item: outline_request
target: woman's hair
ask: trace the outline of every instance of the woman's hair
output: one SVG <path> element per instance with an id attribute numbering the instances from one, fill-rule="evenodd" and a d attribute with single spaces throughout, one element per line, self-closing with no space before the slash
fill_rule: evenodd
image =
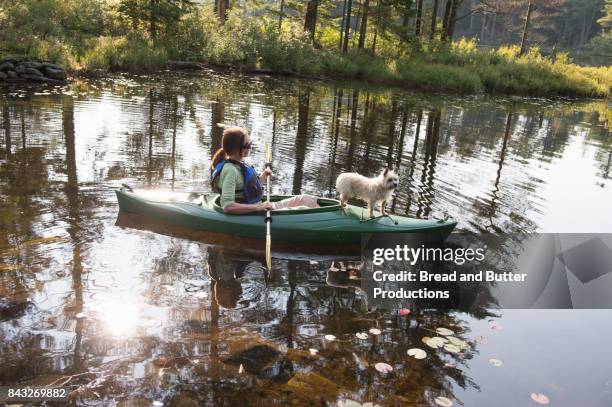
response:
<path id="1" fill-rule="evenodd" d="M 229 127 L 224 129 L 221 142 L 222 147 L 217 150 L 213 156 L 211 164 L 211 168 L 214 169 L 219 162 L 229 155 L 241 149 L 247 136 L 247 130 L 240 127 Z"/>

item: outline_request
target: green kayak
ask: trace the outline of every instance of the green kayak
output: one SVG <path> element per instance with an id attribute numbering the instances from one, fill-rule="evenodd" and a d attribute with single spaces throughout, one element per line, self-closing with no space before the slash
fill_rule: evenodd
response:
<path id="1" fill-rule="evenodd" d="M 396 215 L 367 218 L 367 209 L 350 205 L 342 209 L 338 200 L 323 198 L 318 198 L 319 208 L 272 211 L 271 235 L 274 241 L 314 243 L 319 244 L 359 244 L 363 233 L 427 233 L 442 240 L 448 236 L 457 224 L 453 221 L 415 219 Z M 261 239 L 265 238 L 265 213 L 256 213 L 241 215 L 226 215 L 218 204 L 218 194 L 194 194 L 154 191 L 130 191 L 123 188 L 116 191 L 120 211 L 133 213 L 181 227 L 242 237 Z M 272 196 L 271 201 L 287 198 L 286 196 Z"/>

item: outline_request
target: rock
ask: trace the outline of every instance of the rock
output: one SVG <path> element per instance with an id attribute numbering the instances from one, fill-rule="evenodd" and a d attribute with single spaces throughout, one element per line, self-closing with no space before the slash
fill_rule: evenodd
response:
<path id="1" fill-rule="evenodd" d="M 23 63 L 23 66 L 24 64 L 26 68 L 41 69 L 43 66 L 43 64 L 37 61 L 28 61 Z"/>
<path id="2" fill-rule="evenodd" d="M 47 77 L 58 80 L 65 80 L 66 76 L 66 75 L 65 71 L 60 68 L 56 68 L 48 66 L 44 66 L 44 71 Z"/>
<path id="3" fill-rule="evenodd" d="M 307 372 L 299 371 L 287 382 L 287 386 L 294 392 L 306 398 L 313 398 L 328 400 L 334 400 L 338 397 L 339 386 L 328 379 L 314 372 Z"/>
<path id="4" fill-rule="evenodd" d="M 25 73 L 29 75 L 31 75 L 43 77 L 44 75 L 38 69 L 29 67 L 26 67 L 26 69 Z"/>
<path id="5" fill-rule="evenodd" d="M 0 60 L 0 63 L 9 62 L 14 63 L 24 61 L 26 58 L 22 56 L 9 55 L 4 57 Z"/>
<path id="6" fill-rule="evenodd" d="M 11 70 L 12 71 L 7 71 L 6 73 L 10 80 L 11 79 L 17 79 L 18 77 L 17 73 L 16 72 Z"/>
<path id="7" fill-rule="evenodd" d="M 19 77 L 26 80 L 37 82 L 44 82 L 47 80 L 42 75 L 38 76 L 39 75 L 21 74 L 20 73 Z"/>
<path id="8" fill-rule="evenodd" d="M 22 74 L 26 73 L 26 67 L 23 65 L 17 65 L 15 68 L 15 72 L 18 74 Z"/>
<path id="9" fill-rule="evenodd" d="M 202 70 L 206 68 L 203 64 L 195 62 L 183 61 L 169 61 L 168 64 L 169 68 L 174 69 L 198 70 Z"/>
<path id="10" fill-rule="evenodd" d="M 238 353 L 230 356 L 223 360 L 224 363 L 236 365 L 242 364 L 249 373 L 257 374 L 261 370 L 271 361 L 277 357 L 280 353 L 271 347 L 266 345 L 256 345 Z"/>
<path id="11" fill-rule="evenodd" d="M 15 67 L 13 63 L 7 61 L 1 64 L 0 65 L 0 71 L 4 71 L 13 70 L 15 69 Z"/>
<path id="12" fill-rule="evenodd" d="M 45 62 L 41 65 L 45 68 L 52 68 L 56 69 L 63 70 L 60 66 L 49 62 Z"/>
<path id="13" fill-rule="evenodd" d="M 1 71 L 0 72 L 0 80 L 4 80 L 8 78 L 8 76 L 5 72 Z"/>

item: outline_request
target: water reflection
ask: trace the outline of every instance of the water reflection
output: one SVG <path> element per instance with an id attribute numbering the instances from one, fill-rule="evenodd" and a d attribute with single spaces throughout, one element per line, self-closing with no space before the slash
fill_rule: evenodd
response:
<path id="1" fill-rule="evenodd" d="M 249 127 L 254 141 L 253 164 L 262 165 L 264 140 L 274 147 L 275 192 L 334 196 L 335 177 L 342 171 L 358 171 L 372 177 L 386 166 L 400 167 L 401 185 L 391 206 L 395 212 L 420 217 L 456 216 L 464 230 L 504 232 L 555 231 L 610 231 L 612 219 L 605 215 L 612 197 L 609 186 L 612 144 L 605 102 L 560 102 L 424 96 L 406 92 L 254 77 L 244 78 L 205 73 L 201 75 L 122 76 L 78 82 L 67 88 L 2 90 L 2 147 L 0 151 L 0 350 L 0 384 L 57 382 L 74 387 L 77 405 L 107 397 L 135 404 L 158 400 L 170 405 L 228 405 L 249 400 L 256 405 L 332 403 L 344 398 L 397 405 L 428 404 L 439 394 L 472 405 L 494 404 L 499 394 L 519 404 L 540 385 L 562 405 L 569 396 L 558 388 L 571 385 L 575 377 L 562 373 L 577 363 L 573 357 L 543 349 L 529 360 L 555 359 L 555 369 L 543 380 L 536 365 L 526 369 L 511 361 L 532 349 L 517 338 L 536 334 L 534 341 L 546 341 L 546 330 L 533 327 L 566 321 L 565 333 L 588 331 L 605 338 L 611 334 L 602 322 L 609 314 L 570 314 L 528 323 L 510 312 L 508 334 L 500 334 L 489 348 L 475 342 L 476 335 L 493 335 L 481 327 L 490 314 L 490 299 L 482 296 L 475 307 L 457 312 L 433 312 L 415 307 L 410 317 L 372 311 L 353 271 L 330 272 L 336 248 L 324 257 L 276 256 L 269 276 L 263 271 L 263 243 L 232 240 L 222 236 L 199 236 L 135 217 L 118 219 L 114 190 L 121 183 L 183 192 L 207 190 L 210 154 L 220 146 L 221 122 Z M 420 340 L 438 326 L 450 327 L 474 349 L 461 355 L 431 350 L 424 361 L 406 357 L 407 348 L 426 346 Z M 594 346 L 584 350 L 592 363 L 588 382 L 574 392 L 588 405 L 607 405 L 605 352 Z M 488 358 L 506 356 L 509 360 L 493 384 Z M 377 362 L 389 363 L 396 370 L 385 377 L 372 367 Z M 380 328 L 381 334 L 358 340 L 355 333 Z M 338 341 L 324 341 L 324 334 L 334 334 Z M 575 343 L 560 336 L 567 349 Z"/>

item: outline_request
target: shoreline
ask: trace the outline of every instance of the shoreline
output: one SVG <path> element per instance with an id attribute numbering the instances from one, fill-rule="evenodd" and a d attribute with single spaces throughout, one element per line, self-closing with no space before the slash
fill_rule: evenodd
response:
<path id="1" fill-rule="evenodd" d="M 68 82 L 77 79 L 102 78 L 106 75 L 118 73 L 135 74 L 151 74 L 169 72 L 213 72 L 221 74 L 233 74 L 253 76 L 264 76 L 297 79 L 312 81 L 333 82 L 345 81 L 350 82 L 361 82 L 372 85 L 391 87 L 407 91 L 412 90 L 422 92 L 433 92 L 441 94 L 451 94 L 459 96 L 484 96 L 503 97 L 501 96 L 541 99 L 574 100 L 594 100 L 603 101 L 612 99 L 612 94 L 607 96 L 595 95 L 543 94 L 539 93 L 497 92 L 484 89 L 479 92 L 463 92 L 451 87 L 440 86 L 434 87 L 423 83 L 398 80 L 389 80 L 374 78 L 352 77 L 348 75 L 328 75 L 318 76 L 303 74 L 295 71 L 277 70 L 266 68 L 259 68 L 245 69 L 240 67 L 219 65 L 188 61 L 169 61 L 164 67 L 148 68 L 144 67 L 130 68 L 111 68 L 107 70 L 77 70 L 69 71 Z"/>
<path id="2" fill-rule="evenodd" d="M 8 80 L 0 81 L 0 87 L 8 87 L 24 85 L 28 87 L 41 85 L 62 86 L 68 85 L 75 80 L 101 78 L 114 74 L 158 74 L 168 72 L 213 72 L 219 74 L 230 74 L 254 76 L 263 76 L 327 82 L 358 82 L 376 86 L 381 86 L 400 89 L 406 91 L 431 92 L 461 96 L 515 97 L 533 99 L 548 99 L 578 101 L 585 100 L 594 100 L 601 101 L 612 100 L 612 94 L 606 96 L 600 95 L 554 94 L 531 92 L 503 92 L 484 89 L 478 92 L 465 92 L 449 86 L 431 86 L 425 83 L 398 79 L 366 78 L 360 75 L 356 77 L 348 75 L 310 75 L 288 70 L 277 70 L 269 68 L 245 68 L 238 66 L 221 65 L 190 61 L 168 61 L 165 65 L 153 67 L 138 66 L 134 67 L 112 67 L 108 69 L 89 70 L 85 69 L 65 69 L 67 76 L 64 81 L 50 82 L 19 80 Z M 440 65 L 449 67 L 452 65 Z"/>

